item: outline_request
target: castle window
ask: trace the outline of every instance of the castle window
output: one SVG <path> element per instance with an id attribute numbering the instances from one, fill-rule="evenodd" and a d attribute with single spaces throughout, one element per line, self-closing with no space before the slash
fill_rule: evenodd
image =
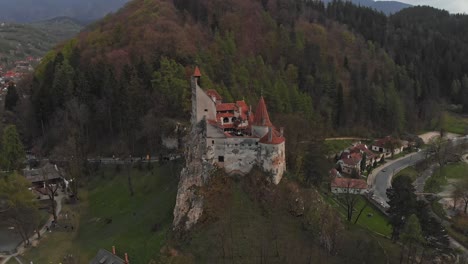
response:
<path id="1" fill-rule="evenodd" d="M 213 139 L 212 142 L 213 145 L 215 143 Z"/>
<path id="2" fill-rule="evenodd" d="M 204 109 L 205 112 L 208 112 L 208 109 Z"/>
<path id="3" fill-rule="evenodd" d="M 218 156 L 218 162 L 224 162 L 224 156 Z"/>
<path id="4" fill-rule="evenodd" d="M 232 117 L 232 122 L 234 122 L 238 119 L 236 117 Z"/>
<path id="5" fill-rule="evenodd" d="M 256 142 L 255 145 L 258 145 L 258 142 Z"/>
<path id="6" fill-rule="evenodd" d="M 223 119 L 223 123 L 228 123 L 229 121 L 229 119 L 227 117 Z"/>

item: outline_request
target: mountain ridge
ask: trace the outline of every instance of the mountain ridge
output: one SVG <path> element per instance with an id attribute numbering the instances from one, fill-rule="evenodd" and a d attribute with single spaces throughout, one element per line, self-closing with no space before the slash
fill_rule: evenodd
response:
<path id="1" fill-rule="evenodd" d="M 128 2 L 128 0 L 43 0 L 39 1 L 29 0 L 0 0 L 0 21 L 20 23 L 26 23 L 43 20 L 51 19 L 55 17 L 66 16 L 74 18 L 83 21 L 92 21 L 104 16 L 110 12 L 114 12 Z"/>
<path id="2" fill-rule="evenodd" d="M 412 7 L 412 5 L 396 1 L 383 1 L 363 0 L 342 0 L 345 1 L 352 2 L 353 4 L 371 8 L 384 13 L 387 15 L 393 14 L 398 12 L 405 8 Z M 329 3 L 333 1 L 334 0 L 322 0 L 323 2 L 328 4 Z"/>

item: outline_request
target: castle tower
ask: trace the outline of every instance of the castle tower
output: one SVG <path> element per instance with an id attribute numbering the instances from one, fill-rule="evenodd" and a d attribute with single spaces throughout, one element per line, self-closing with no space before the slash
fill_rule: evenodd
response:
<path id="1" fill-rule="evenodd" d="M 256 136 L 261 138 L 267 134 L 269 130 L 269 127 L 273 127 L 273 126 L 270 120 L 269 116 L 263 96 L 261 96 L 256 109 L 252 126 L 252 134 Z"/>
<path id="2" fill-rule="evenodd" d="M 201 74 L 199 68 L 195 67 L 194 73 L 192 75 L 191 80 L 192 102 L 192 115 L 191 122 L 193 126 L 198 123 L 204 119 L 207 120 L 216 120 L 216 107 L 215 103 L 210 96 L 208 96 L 204 90 L 199 86 Z"/>
<path id="3" fill-rule="evenodd" d="M 200 70 L 199 70 L 198 66 L 196 66 L 194 72 L 191 77 L 191 83 L 192 101 L 192 105 L 191 124 L 193 125 L 197 123 L 197 87 L 199 83 L 199 80 L 201 76 Z"/>

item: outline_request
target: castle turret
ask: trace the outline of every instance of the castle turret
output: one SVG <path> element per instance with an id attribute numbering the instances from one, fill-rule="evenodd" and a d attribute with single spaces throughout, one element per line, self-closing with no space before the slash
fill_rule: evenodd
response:
<path id="1" fill-rule="evenodd" d="M 273 126 L 270 120 L 269 116 L 263 96 L 260 99 L 258 104 L 256 110 L 252 126 L 252 131 L 254 135 L 261 138 L 267 134 L 269 130 L 270 129 L 268 128 Z"/>

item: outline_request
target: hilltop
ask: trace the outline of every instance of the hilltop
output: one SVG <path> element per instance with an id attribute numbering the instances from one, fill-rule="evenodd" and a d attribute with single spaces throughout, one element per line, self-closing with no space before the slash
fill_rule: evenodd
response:
<path id="1" fill-rule="evenodd" d="M 23 60 L 27 57 L 41 57 L 59 43 L 76 35 L 84 27 L 81 23 L 75 20 L 65 17 L 61 17 L 48 20 L 40 21 L 28 24 L 8 23 L 0 23 L 0 64 L 4 63 L 8 64 L 12 63 L 16 60 Z"/>
<path id="2" fill-rule="evenodd" d="M 3 21 L 17 23 L 27 23 L 35 21 L 46 20 L 61 16 L 68 16 L 83 21 L 90 21 L 98 19 L 122 7 L 128 0 L 43 0 L 39 1 L 23 0 L 17 0 L 13 1 L 9 0 L 0 0 L 0 21 Z"/>
<path id="3" fill-rule="evenodd" d="M 393 14 L 398 12 L 405 8 L 411 7 L 412 5 L 396 1 L 384 1 L 364 0 L 345 0 L 350 2 L 354 3 L 353 4 L 371 8 L 384 13 L 387 15 Z M 334 0 L 322 0 L 326 3 L 330 3 Z"/>

